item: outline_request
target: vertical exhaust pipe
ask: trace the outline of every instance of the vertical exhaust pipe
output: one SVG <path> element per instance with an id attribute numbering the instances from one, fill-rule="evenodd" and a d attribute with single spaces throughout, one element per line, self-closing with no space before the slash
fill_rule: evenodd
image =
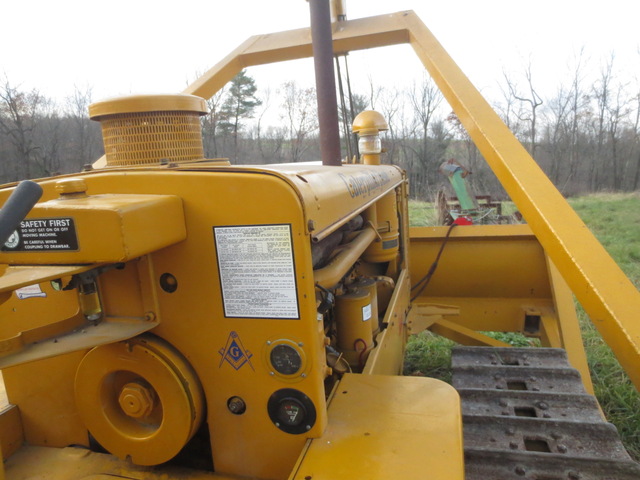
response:
<path id="1" fill-rule="evenodd" d="M 338 117 L 337 102 L 333 58 L 333 50 L 330 7 L 329 0 L 309 0 L 310 10 L 310 19 L 315 72 L 319 123 L 321 156 L 323 165 L 341 166 L 341 156 Z"/>

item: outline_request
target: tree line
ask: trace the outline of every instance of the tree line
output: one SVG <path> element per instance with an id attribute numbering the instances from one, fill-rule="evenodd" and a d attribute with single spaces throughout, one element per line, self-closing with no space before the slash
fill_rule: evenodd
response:
<path id="1" fill-rule="evenodd" d="M 531 63 L 518 74 L 505 73 L 501 83 L 502 98 L 492 101 L 495 109 L 559 189 L 566 195 L 603 191 L 631 191 L 640 189 L 640 88 L 637 83 L 624 83 L 617 78 L 613 55 L 589 81 L 584 64 L 579 60 L 570 79 L 558 85 L 554 94 L 545 96 L 539 93 Z M 431 79 L 426 76 L 408 88 L 376 86 L 371 82 L 357 93 L 342 97 L 339 108 L 344 156 L 351 159 L 357 152 L 357 141 L 349 130 L 354 116 L 366 108 L 377 109 L 387 120 L 390 129 L 383 136 L 384 162 L 397 164 L 407 170 L 413 198 L 431 200 L 445 182 L 437 168 L 445 159 L 454 158 L 472 171 L 471 184 L 476 193 L 503 196 L 503 190 Z M 243 70 L 230 83 L 207 102 L 208 113 L 201 118 L 205 156 L 209 158 L 228 157 L 232 163 L 258 164 L 319 160 L 317 110 L 314 89 L 301 86 L 292 79 L 274 88 L 259 89 L 255 80 Z M 5 78 L 0 84 L 0 181 L 5 182 L 79 171 L 103 154 L 99 124 L 88 119 L 88 105 L 93 102 L 91 88 L 77 89 L 61 102 L 55 102 L 35 90 L 25 91 Z"/>

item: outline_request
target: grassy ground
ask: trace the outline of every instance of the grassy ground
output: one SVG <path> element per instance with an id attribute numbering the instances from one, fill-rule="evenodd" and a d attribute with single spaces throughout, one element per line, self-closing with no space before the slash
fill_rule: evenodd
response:
<path id="1" fill-rule="evenodd" d="M 640 396 L 622 370 L 610 349 L 604 342 L 580 306 L 578 304 L 578 312 L 596 395 L 609 420 L 616 425 L 629 452 L 636 460 L 640 461 Z M 640 195 L 607 194 L 578 198 L 570 202 L 573 207 L 635 285 L 640 288 Z"/>
<path id="2" fill-rule="evenodd" d="M 597 397 L 610 422 L 615 424 L 628 451 L 636 460 L 640 461 L 640 396 L 622 370 L 610 349 L 604 342 L 582 309 L 577 305 L 587 355 Z M 569 200 L 573 207 L 636 286 L 640 288 L 640 194 L 598 194 Z M 405 374 L 423 374 L 449 381 L 450 348 L 453 342 L 424 331 L 409 341 L 405 365 Z M 414 226 L 435 224 L 435 211 L 430 203 L 410 202 L 410 224 Z M 517 334 L 498 334 L 501 340 L 520 346 L 529 340 Z"/>

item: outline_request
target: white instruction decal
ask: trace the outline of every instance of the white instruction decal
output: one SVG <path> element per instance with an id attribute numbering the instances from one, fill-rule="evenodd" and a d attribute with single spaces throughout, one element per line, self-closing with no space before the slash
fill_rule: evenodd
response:
<path id="1" fill-rule="evenodd" d="M 290 225 L 268 225 L 213 227 L 223 300 L 225 317 L 290 319 L 299 319 L 291 229 Z"/>
<path id="2" fill-rule="evenodd" d="M 34 297 L 47 297 L 46 293 L 42 291 L 39 284 L 27 286 L 15 290 L 16 295 L 21 300 Z"/>
<path id="3" fill-rule="evenodd" d="M 362 315 L 363 313 L 362 321 L 368 321 L 372 316 L 372 309 L 371 304 L 365 305 L 367 306 L 362 307 Z"/>

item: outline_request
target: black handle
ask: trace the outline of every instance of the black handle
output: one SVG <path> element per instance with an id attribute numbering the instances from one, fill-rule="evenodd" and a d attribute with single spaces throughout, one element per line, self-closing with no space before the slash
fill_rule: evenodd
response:
<path id="1" fill-rule="evenodd" d="M 43 192 L 42 187 L 38 184 L 30 180 L 26 180 L 19 183 L 0 210 L 0 246 L 4 245 L 11 235 L 19 226 L 22 221 L 41 197 Z"/>

